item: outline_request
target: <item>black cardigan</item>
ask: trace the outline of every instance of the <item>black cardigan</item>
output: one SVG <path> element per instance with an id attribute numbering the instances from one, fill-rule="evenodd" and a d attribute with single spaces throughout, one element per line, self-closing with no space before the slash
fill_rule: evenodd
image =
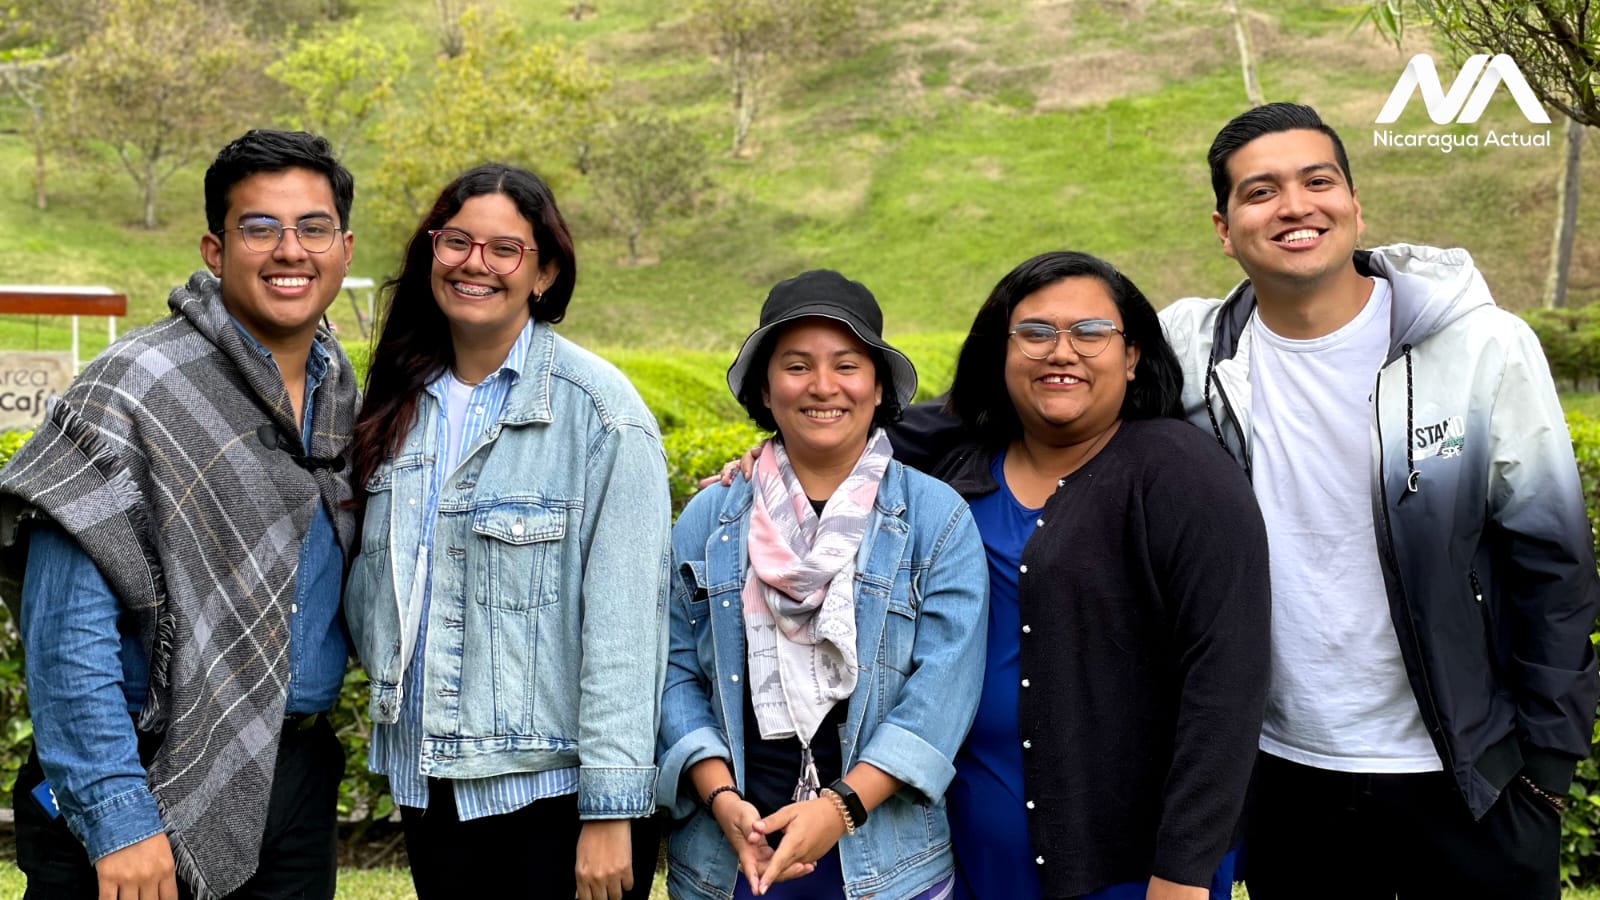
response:
<path id="1" fill-rule="evenodd" d="M 1251 488 L 1241 470 L 1209 436 L 1180 420 L 1126 421 L 1098 455 L 1062 482 L 1041 513 L 1044 522 L 1025 546 L 1019 578 L 1021 676 L 1019 709 L 1029 827 L 1043 898 L 1073 897 L 1116 883 L 1146 880 L 1153 875 L 1184 884 L 1207 885 L 1231 843 L 1256 755 L 1269 671 L 1270 603 L 1266 534 Z M 967 498 L 995 491 L 990 451 L 969 445 L 952 451 L 935 472 Z"/>

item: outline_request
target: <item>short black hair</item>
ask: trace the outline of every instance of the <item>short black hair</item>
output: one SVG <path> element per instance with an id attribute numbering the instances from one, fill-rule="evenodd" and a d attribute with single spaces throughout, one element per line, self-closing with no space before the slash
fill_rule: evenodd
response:
<path id="1" fill-rule="evenodd" d="M 1023 262 L 1001 279 L 979 310 L 961 350 L 946 407 L 960 419 L 967 430 L 991 446 L 1005 446 L 1022 434 L 1022 427 L 1005 382 L 1005 366 L 1011 314 L 1022 300 L 1042 289 L 1071 277 L 1091 277 L 1102 283 L 1121 314 L 1126 342 L 1138 346 L 1141 352 L 1119 414 L 1122 419 L 1181 418 L 1182 370 L 1151 303 L 1130 280 L 1107 262 L 1089 254 L 1071 251 L 1057 251 L 1041 254 Z"/>
<path id="2" fill-rule="evenodd" d="M 230 188 L 251 176 L 264 172 L 275 173 L 299 167 L 316 172 L 328 179 L 333 194 L 340 227 L 348 232 L 354 189 L 354 176 L 335 158 L 331 145 L 324 138 L 309 133 L 253 129 L 233 141 L 221 150 L 205 174 L 204 186 L 207 227 L 214 234 L 225 230 Z"/>
<path id="3" fill-rule="evenodd" d="M 802 317 L 775 329 L 763 338 L 752 358 L 737 399 L 758 428 L 776 433 L 778 426 L 770 408 L 764 403 L 763 392 L 768 387 L 767 367 L 779 337 L 793 326 L 806 321 L 808 317 Z M 881 351 L 867 342 L 862 341 L 874 366 L 877 383 L 882 389 L 882 400 L 875 410 L 872 425 L 876 427 L 884 427 L 899 419 L 902 412 L 895 387 L 892 369 Z"/>
<path id="4" fill-rule="evenodd" d="M 1235 117 L 1220 130 L 1207 153 L 1217 212 L 1226 217 L 1232 183 L 1227 166 L 1232 155 L 1248 143 L 1265 135 L 1294 130 L 1314 130 L 1326 135 L 1332 143 L 1336 160 L 1350 188 L 1354 190 L 1354 182 L 1345 148 L 1338 134 L 1324 122 L 1313 108 L 1300 104 L 1277 102 L 1253 108 Z"/>

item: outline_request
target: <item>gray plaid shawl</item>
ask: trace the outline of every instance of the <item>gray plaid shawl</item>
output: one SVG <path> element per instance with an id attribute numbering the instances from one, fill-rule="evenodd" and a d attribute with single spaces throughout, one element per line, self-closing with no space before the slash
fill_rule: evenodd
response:
<path id="1" fill-rule="evenodd" d="M 240 888 L 257 867 L 289 682 L 289 614 L 302 542 L 319 501 L 328 505 L 341 546 L 349 551 L 354 534 L 347 471 L 304 470 L 284 451 L 265 447 L 256 430 L 270 421 L 298 443 L 299 430 L 279 371 L 240 335 L 221 302 L 219 281 L 203 270 L 170 294 L 171 317 L 130 334 L 97 357 L 51 407 L 45 422 L 0 474 L 0 542 L 8 545 L 0 566 L 0 593 L 15 607 L 26 549 L 17 525 L 40 513 L 60 524 L 93 559 L 138 627 L 152 666 L 149 698 L 138 728 L 166 733 L 147 774 L 181 874 L 202 900 Z M 333 457 L 348 444 L 358 400 L 350 364 L 331 334 L 320 328 L 316 338 L 330 353 L 329 369 L 316 394 L 310 455 Z"/>

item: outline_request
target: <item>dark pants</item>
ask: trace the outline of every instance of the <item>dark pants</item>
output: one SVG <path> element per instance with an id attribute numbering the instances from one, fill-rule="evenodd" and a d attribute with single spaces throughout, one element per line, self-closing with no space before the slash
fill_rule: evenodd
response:
<path id="1" fill-rule="evenodd" d="M 1258 756 L 1243 869 L 1251 900 L 1382 900 L 1447 897 L 1457 900 L 1554 900 L 1559 896 L 1560 813 L 1515 778 L 1481 820 L 1474 821 L 1449 774 L 1364 775 L 1334 772 L 1303 766 L 1263 753 Z"/>
<path id="2" fill-rule="evenodd" d="M 580 828 L 575 794 L 540 800 L 513 812 L 460 822 L 450 781 L 430 778 L 427 810 L 401 806 L 403 828 L 412 877 L 419 900 L 453 900 L 476 896 L 533 897 L 568 900 L 576 895 L 576 851 Z M 624 894 L 625 900 L 647 900 L 654 876 L 661 835 L 655 819 L 636 819 L 631 821 L 634 888 Z"/>
<path id="3" fill-rule="evenodd" d="M 344 767 L 344 750 L 324 716 L 307 727 L 286 726 L 281 737 L 257 871 L 247 883 L 228 897 L 240 900 L 328 900 L 334 897 L 337 871 L 337 833 L 336 804 Z M 83 846 L 68 829 L 63 818 L 50 819 L 30 791 L 44 779 L 35 750 L 19 772 L 13 798 L 16 828 L 17 864 L 28 880 L 24 900 L 96 900 L 99 894 L 96 874 Z M 140 758 L 148 764 L 159 745 L 159 738 L 140 734 Z M 179 880 L 180 897 L 188 900 L 192 892 Z"/>

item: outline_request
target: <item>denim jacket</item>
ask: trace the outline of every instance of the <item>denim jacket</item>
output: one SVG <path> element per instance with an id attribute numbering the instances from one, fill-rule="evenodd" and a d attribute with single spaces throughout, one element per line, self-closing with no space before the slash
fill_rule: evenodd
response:
<path id="1" fill-rule="evenodd" d="M 840 736 L 845 772 L 862 760 L 901 780 L 903 788 L 875 810 L 858 834 L 841 839 L 839 846 L 847 897 L 911 897 L 954 871 L 943 794 L 954 773 L 953 760 L 973 720 L 983 681 L 988 579 L 983 546 L 967 505 L 946 485 L 895 462 L 886 470 L 856 563 L 856 617 L 860 674 Z M 669 891 L 673 897 L 729 900 L 736 882 L 737 860 L 716 822 L 701 805 L 687 770 L 702 759 L 729 759 L 739 785 L 745 784 L 743 699 L 746 647 L 740 595 L 748 568 L 746 549 L 752 493 L 751 483 L 737 479 L 732 487 L 713 486 L 691 500 L 672 532 L 676 568 L 670 612 L 670 649 L 658 747 L 660 776 L 656 795 L 676 820 L 669 844 Z"/>
<path id="2" fill-rule="evenodd" d="M 434 460 L 435 399 L 421 394 L 418 427 L 365 484 L 367 503 L 361 547 L 348 580 L 345 611 L 356 647 L 371 680 L 370 715 L 375 722 L 394 723 L 415 673 L 406 673 L 424 580 L 418 564 L 428 559 L 433 581 L 424 662 L 429 692 L 423 697 L 421 770 L 430 777 L 463 779 L 579 766 L 579 816 L 586 819 L 639 817 L 652 811 L 655 771 L 651 752 L 664 667 L 670 512 L 665 461 L 656 423 L 632 386 L 616 369 L 540 324 L 535 326 L 522 375 L 507 397 L 502 414 L 447 477 L 440 497 L 431 557 L 423 548 L 421 515 L 406 513 L 426 498 Z"/>

